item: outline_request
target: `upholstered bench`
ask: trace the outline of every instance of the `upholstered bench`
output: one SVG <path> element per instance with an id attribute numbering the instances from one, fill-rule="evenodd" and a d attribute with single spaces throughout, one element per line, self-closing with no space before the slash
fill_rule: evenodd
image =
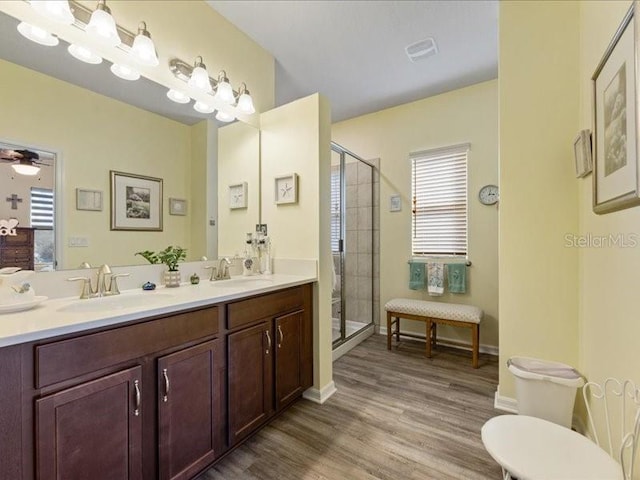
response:
<path id="1" fill-rule="evenodd" d="M 469 327 L 472 332 L 472 360 L 474 368 L 478 368 L 479 342 L 479 326 L 484 312 L 480 308 L 468 305 L 397 298 L 389 301 L 384 305 L 387 312 L 387 349 L 391 350 L 392 336 L 396 334 L 396 340 L 400 341 L 400 318 L 426 322 L 426 356 L 430 358 L 432 349 L 437 345 L 437 323 L 460 327 Z M 392 330 L 394 323 L 396 328 Z"/>

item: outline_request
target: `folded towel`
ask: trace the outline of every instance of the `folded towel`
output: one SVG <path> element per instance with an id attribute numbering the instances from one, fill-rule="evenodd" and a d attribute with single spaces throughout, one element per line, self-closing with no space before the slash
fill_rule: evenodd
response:
<path id="1" fill-rule="evenodd" d="M 466 265 L 463 263 L 453 263 L 447 264 L 448 288 L 450 293 L 466 293 Z"/>
<path id="2" fill-rule="evenodd" d="M 444 263 L 435 262 L 433 263 L 428 263 L 427 266 L 428 290 L 429 295 L 434 296 L 438 296 L 443 294 L 444 290 Z"/>
<path id="3" fill-rule="evenodd" d="M 411 262 L 410 260 L 409 265 L 410 269 L 410 273 L 409 288 L 412 290 L 416 290 L 425 289 L 425 264 L 420 262 Z"/>

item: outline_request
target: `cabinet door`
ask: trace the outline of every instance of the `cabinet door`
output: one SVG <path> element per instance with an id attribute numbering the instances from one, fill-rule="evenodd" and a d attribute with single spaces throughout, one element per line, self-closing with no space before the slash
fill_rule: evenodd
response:
<path id="1" fill-rule="evenodd" d="M 159 476 L 161 480 L 190 478 L 214 460 L 217 451 L 217 411 L 219 400 L 216 377 L 220 361 L 219 340 L 213 340 L 163 357 L 158 360 L 159 470 Z"/>
<path id="2" fill-rule="evenodd" d="M 273 374 L 272 365 L 274 342 L 273 333 L 271 329 L 271 321 L 266 321 L 255 326 L 228 335 L 228 390 L 229 444 L 233 445 L 256 429 L 267 419 L 273 408 Z"/>
<path id="3" fill-rule="evenodd" d="M 48 396 L 36 401 L 38 480 L 62 480 L 81 479 L 104 480 L 142 479 L 142 463 L 141 446 L 142 440 L 141 367 L 134 367 Z"/>
<path id="4" fill-rule="evenodd" d="M 275 353 L 275 374 L 276 408 L 279 409 L 297 397 L 302 391 L 301 361 L 304 312 L 302 310 L 276 318 L 275 323 L 276 348 Z"/>

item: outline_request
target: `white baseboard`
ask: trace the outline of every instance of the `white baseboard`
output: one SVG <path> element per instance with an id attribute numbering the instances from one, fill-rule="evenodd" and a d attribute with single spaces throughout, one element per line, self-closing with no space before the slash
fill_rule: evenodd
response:
<path id="1" fill-rule="evenodd" d="M 335 361 L 343 355 L 374 334 L 374 325 L 369 326 L 344 343 L 332 350 L 332 360 Z"/>
<path id="2" fill-rule="evenodd" d="M 518 404 L 516 399 L 509 397 L 499 395 L 498 390 L 496 390 L 494 398 L 494 408 L 500 410 L 508 412 L 518 414 Z"/>
<path id="3" fill-rule="evenodd" d="M 311 401 L 315 403 L 322 404 L 326 402 L 337 390 L 334 381 L 332 381 L 321 389 L 317 389 L 312 387 L 303 392 L 303 398 Z"/>
<path id="4" fill-rule="evenodd" d="M 438 343 L 455 348 L 467 350 L 471 351 L 471 344 L 466 342 L 460 342 L 460 341 L 438 335 L 437 339 Z M 479 352 L 497 356 L 499 355 L 499 347 L 491 345 L 480 344 L 479 348 Z M 411 339 L 424 342 L 427 336 L 423 334 L 410 332 L 413 336 L 417 334 L 418 338 L 404 336 L 401 332 L 400 337 L 406 339 Z M 387 332 L 386 326 L 379 325 L 378 328 L 379 334 L 386 336 Z"/>

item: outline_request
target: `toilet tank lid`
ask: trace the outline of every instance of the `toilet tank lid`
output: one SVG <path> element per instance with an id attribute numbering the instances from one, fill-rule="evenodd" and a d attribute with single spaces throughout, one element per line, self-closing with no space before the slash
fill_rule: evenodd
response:
<path id="1" fill-rule="evenodd" d="M 511 357 L 507 362 L 508 369 L 515 375 L 522 378 L 541 380 L 545 380 L 564 385 L 578 388 L 584 386 L 584 377 L 575 369 L 568 365 L 561 363 L 526 357 Z"/>

